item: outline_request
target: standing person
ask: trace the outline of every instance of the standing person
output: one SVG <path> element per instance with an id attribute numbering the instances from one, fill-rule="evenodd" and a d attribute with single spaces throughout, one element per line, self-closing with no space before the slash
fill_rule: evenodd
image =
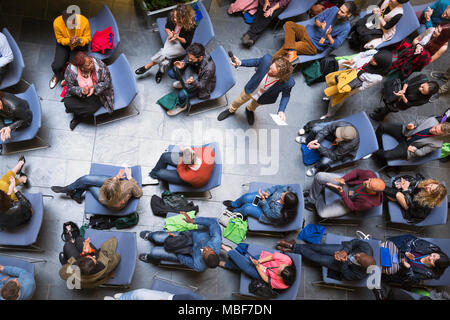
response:
<path id="1" fill-rule="evenodd" d="M 14 56 L 7 39 L 5 35 L 4 34 L 0 32 L 0 83 L 1 83 L 5 74 L 6 70 L 6 66 L 14 60 Z"/>
<path id="2" fill-rule="evenodd" d="M 290 92 L 295 83 L 291 75 L 293 70 L 292 66 L 285 57 L 273 57 L 270 55 L 264 55 L 262 58 L 241 60 L 234 56 L 230 61 L 233 66 L 258 67 L 255 73 L 245 86 L 239 97 L 234 100 L 229 108 L 218 115 L 218 121 L 222 121 L 235 113 L 241 105 L 250 100 L 246 108 L 246 113 L 248 124 L 253 126 L 254 122 L 254 112 L 256 108 L 263 104 L 270 104 L 275 103 L 280 93 L 282 95 L 278 111 L 278 115 L 282 121 L 286 121 L 285 110 L 290 98 Z"/>
<path id="3" fill-rule="evenodd" d="M 36 289 L 36 285 L 34 277 L 31 273 L 21 268 L 12 266 L 6 266 L 0 265 L 0 273 L 6 274 L 8 277 L 0 279 L 0 291 L 1 297 L 5 300 L 30 300 L 32 297 Z M 9 277 L 15 277 L 13 279 Z"/>
<path id="4" fill-rule="evenodd" d="M 248 31 L 243 35 L 242 40 L 242 44 L 247 47 L 253 46 L 256 41 L 261 34 L 270 24 L 273 21 L 278 17 L 287 6 L 291 0 L 258 0 L 258 8 L 253 21 Z"/>
<path id="5" fill-rule="evenodd" d="M 88 56 L 86 52 L 78 52 L 65 71 L 65 78 L 67 85 L 67 90 L 63 100 L 67 113 L 73 113 L 73 118 L 70 123 L 70 129 L 73 131 L 78 124 L 90 117 L 102 106 L 111 114 L 114 109 L 114 89 L 112 84 L 112 80 L 110 72 L 106 65 L 100 60 L 96 58 Z"/>
<path id="6" fill-rule="evenodd" d="M 351 29 L 350 25 L 349 18 L 358 14 L 359 9 L 353 1 L 349 1 L 338 7 L 331 7 L 320 13 L 315 19 L 314 24 L 305 26 L 297 24 L 291 21 L 285 22 L 285 33 L 284 44 L 274 56 L 275 57 L 282 55 L 288 54 L 291 62 L 297 58 L 297 54 L 308 55 L 314 55 L 329 48 L 335 49 L 341 46 Z"/>
<path id="7" fill-rule="evenodd" d="M 160 66 L 156 74 L 155 79 L 159 84 L 164 74 L 164 73 L 168 71 L 171 59 L 186 55 L 186 48 L 189 47 L 192 41 L 196 27 L 195 16 L 195 11 L 188 5 L 178 4 L 176 8 L 170 13 L 165 26 L 165 31 L 168 36 L 162 48 L 152 57 L 152 61 L 144 66 L 137 69 L 135 73 L 139 75 L 143 74 L 156 65 Z"/>
<path id="8" fill-rule="evenodd" d="M 63 11 L 61 15 L 54 20 L 53 25 L 56 41 L 56 46 L 54 59 L 52 65 L 53 75 L 49 83 L 50 88 L 53 89 L 59 80 L 63 80 L 65 64 L 79 51 L 88 51 L 89 45 L 91 38 L 89 22 L 87 18 L 80 14 L 75 14 L 74 11 L 70 12 L 69 7 Z"/>

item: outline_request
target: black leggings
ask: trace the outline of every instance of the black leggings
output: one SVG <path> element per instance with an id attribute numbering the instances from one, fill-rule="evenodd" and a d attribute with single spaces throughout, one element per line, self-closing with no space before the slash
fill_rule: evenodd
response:
<path id="1" fill-rule="evenodd" d="M 397 159 L 406 160 L 407 158 L 407 152 L 408 146 L 406 141 L 406 137 L 403 135 L 402 128 L 402 124 L 396 124 L 386 123 L 382 122 L 378 127 L 376 131 L 377 140 L 380 148 L 375 154 L 380 158 L 386 160 L 393 160 Z M 388 134 L 395 138 L 399 143 L 394 149 L 388 150 L 383 150 L 382 137 L 383 134 Z"/>
<path id="2" fill-rule="evenodd" d="M 89 45 L 82 47 L 77 47 L 71 51 L 69 46 L 64 46 L 56 42 L 55 54 L 53 62 L 51 66 L 54 74 L 61 80 L 65 77 L 63 73 L 65 64 L 71 59 L 80 51 L 88 51 Z"/>
<path id="3" fill-rule="evenodd" d="M 76 259 L 78 259 L 83 251 L 83 246 L 85 239 L 81 237 L 76 237 L 74 244 L 70 241 L 65 243 L 63 249 L 64 257 L 66 261 L 73 257 Z M 97 253 L 97 250 L 92 243 L 90 245 L 92 249 L 94 249 Z"/>

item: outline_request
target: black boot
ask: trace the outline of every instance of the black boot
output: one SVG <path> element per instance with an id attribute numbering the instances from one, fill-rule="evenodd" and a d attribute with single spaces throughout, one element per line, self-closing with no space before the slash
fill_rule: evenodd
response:
<path id="1" fill-rule="evenodd" d="M 155 79 L 156 83 L 160 83 L 164 74 L 162 72 L 158 71 L 155 76 Z"/>
<path id="2" fill-rule="evenodd" d="M 246 107 L 246 112 L 247 120 L 249 125 L 253 125 L 255 120 L 254 112 L 249 110 Z"/>
<path id="3" fill-rule="evenodd" d="M 220 121 L 221 121 L 229 117 L 230 116 L 234 115 L 235 114 L 231 112 L 227 109 L 225 110 L 218 115 L 217 120 Z"/>
<path id="4" fill-rule="evenodd" d="M 81 123 L 81 119 L 77 116 L 74 115 L 74 116 L 70 123 L 70 129 L 73 130 L 74 130 L 79 123 Z"/>

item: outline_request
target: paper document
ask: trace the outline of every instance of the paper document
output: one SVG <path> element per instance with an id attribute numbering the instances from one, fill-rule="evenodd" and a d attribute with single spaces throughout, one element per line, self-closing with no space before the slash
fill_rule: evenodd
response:
<path id="1" fill-rule="evenodd" d="M 275 123 L 278 125 L 287 125 L 287 123 L 281 119 L 280 118 L 277 114 L 270 114 L 270 115 Z"/>

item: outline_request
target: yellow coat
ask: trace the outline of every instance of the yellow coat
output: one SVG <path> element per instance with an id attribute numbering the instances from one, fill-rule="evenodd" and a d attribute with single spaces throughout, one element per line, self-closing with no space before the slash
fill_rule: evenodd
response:
<path id="1" fill-rule="evenodd" d="M 328 86 L 324 91 L 325 95 L 329 97 L 331 96 L 331 103 L 332 107 L 342 102 L 351 94 L 352 90 L 349 84 L 352 80 L 353 81 L 357 76 L 358 69 L 351 69 L 347 70 L 341 70 L 336 72 L 330 73 L 326 76 L 326 82 Z"/>
<path id="2" fill-rule="evenodd" d="M 91 39 L 91 36 L 89 22 L 87 18 L 81 15 L 77 15 L 77 19 L 79 19 L 79 28 L 72 29 L 68 29 L 64 21 L 61 16 L 57 17 L 54 21 L 53 25 L 56 39 L 58 43 L 64 46 L 69 46 L 72 51 L 77 46 L 73 46 L 70 42 L 70 37 L 75 36 L 81 38 L 81 44 L 78 46 L 83 47 L 90 43 Z"/>

